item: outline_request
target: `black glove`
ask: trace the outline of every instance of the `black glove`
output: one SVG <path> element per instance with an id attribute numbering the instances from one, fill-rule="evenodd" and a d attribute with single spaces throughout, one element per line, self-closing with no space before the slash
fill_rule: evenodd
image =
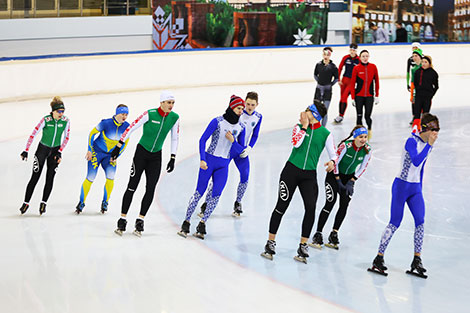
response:
<path id="1" fill-rule="evenodd" d="M 338 191 L 339 193 L 343 193 L 346 192 L 346 188 L 344 184 L 342 183 L 341 179 L 337 178 L 339 179 L 336 179 L 336 180 L 338 187 Z"/>
<path id="2" fill-rule="evenodd" d="M 167 165 L 166 171 L 169 173 L 171 173 L 174 169 L 175 163 L 175 159 L 176 155 L 175 154 L 171 154 L 171 157 Z"/>
<path id="3" fill-rule="evenodd" d="M 29 152 L 23 151 L 20 155 L 23 161 L 26 161 L 28 157 L 28 153 Z"/>
<path id="4" fill-rule="evenodd" d="M 409 93 L 411 90 L 411 89 L 410 85 L 407 85 L 407 89 Z"/>
<path id="5" fill-rule="evenodd" d="M 350 196 L 351 198 L 354 192 L 354 188 L 355 182 L 353 180 L 349 180 L 346 184 L 345 186 L 346 190 L 346 195 Z"/>
<path id="6" fill-rule="evenodd" d="M 110 161 L 112 162 L 116 161 L 117 157 L 118 158 L 122 145 L 124 145 L 124 141 L 123 143 L 120 139 L 119 143 L 121 144 L 121 147 L 118 147 L 117 144 L 113 150 L 112 149 Z"/>
<path id="7" fill-rule="evenodd" d="M 58 161 L 58 160 L 62 158 L 61 153 L 60 151 L 55 151 L 57 152 L 54 152 L 52 156 L 53 156 L 53 158 L 57 163 Z"/>

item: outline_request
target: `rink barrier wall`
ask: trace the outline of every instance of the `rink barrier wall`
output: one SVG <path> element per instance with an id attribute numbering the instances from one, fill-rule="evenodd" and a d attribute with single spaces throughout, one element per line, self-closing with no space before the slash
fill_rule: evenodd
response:
<path id="1" fill-rule="evenodd" d="M 123 53 L 101 53 L 88 55 L 60 56 L 43 56 L 32 59 L 17 59 L 0 62 L 0 102 L 8 102 L 51 97 L 55 95 L 72 96 L 155 90 L 199 87 L 289 83 L 313 81 L 313 68 L 321 58 L 321 46 L 313 47 L 275 47 L 228 49 L 209 49 L 172 52 L 160 51 L 146 51 Z M 422 44 L 424 53 L 432 56 L 434 67 L 440 75 L 470 75 L 470 61 L 462 56 L 470 54 L 470 43 L 460 44 Z M 411 52 L 410 45 L 361 45 L 358 50 L 367 49 L 370 53 L 370 61 L 377 65 L 381 79 L 406 77 L 406 60 Z M 348 46 L 334 46 L 333 60 L 337 66 L 342 58 L 348 52 Z M 456 62 L 456 57 L 450 57 L 449 49 L 452 49 L 452 56 L 461 55 L 460 62 Z"/>
<path id="2" fill-rule="evenodd" d="M 138 16 L 76 17 L 21 19 L 0 19 L 0 57 L 9 57 L 77 53 L 110 52 L 145 50 L 152 50 L 152 15 L 140 15 Z"/>

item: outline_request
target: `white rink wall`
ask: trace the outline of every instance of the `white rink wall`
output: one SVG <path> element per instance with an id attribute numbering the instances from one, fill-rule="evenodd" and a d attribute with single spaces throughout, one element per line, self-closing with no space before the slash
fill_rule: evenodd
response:
<path id="1" fill-rule="evenodd" d="M 51 97 L 58 94 L 65 96 L 86 95 L 94 94 L 210 86 L 216 86 L 283 83 L 312 81 L 313 68 L 316 62 L 321 59 L 321 46 L 311 48 L 280 48 L 195 51 L 165 52 L 137 54 L 59 58 L 31 60 L 21 60 L 0 62 L 0 102 L 4 102 Z M 470 74 L 470 59 L 463 57 L 470 54 L 470 44 L 430 44 L 423 46 L 424 53 L 432 56 L 435 68 L 441 76 L 448 74 Z M 358 49 L 369 49 L 371 56 L 370 61 L 378 66 L 380 78 L 400 78 L 405 76 L 406 57 L 411 53 L 410 45 L 388 46 L 362 46 Z M 337 65 L 349 49 L 344 46 L 334 47 L 333 60 Z"/>

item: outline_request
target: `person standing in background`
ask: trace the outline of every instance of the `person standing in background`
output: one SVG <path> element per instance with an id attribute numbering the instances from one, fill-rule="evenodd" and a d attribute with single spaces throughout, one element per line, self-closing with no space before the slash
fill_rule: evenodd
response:
<path id="1" fill-rule="evenodd" d="M 396 26 L 396 37 L 395 42 L 407 42 L 408 40 L 407 36 L 407 32 L 405 28 L 403 28 L 401 23 L 396 22 L 395 24 Z"/>
<path id="2" fill-rule="evenodd" d="M 345 69 L 344 74 L 342 79 L 340 79 L 339 83 L 341 90 L 341 96 L 339 106 L 339 115 L 334 120 L 335 123 L 340 123 L 343 121 L 345 112 L 347 107 L 347 100 L 351 92 L 351 87 L 350 83 L 353 69 L 360 61 L 357 52 L 358 46 L 354 43 L 350 45 L 350 49 L 349 54 L 345 55 L 342 60 L 339 66 L 339 77 L 341 77 L 341 73 L 344 66 Z"/>
<path id="3" fill-rule="evenodd" d="M 370 23 L 370 27 L 373 31 L 373 43 L 389 43 L 389 37 L 386 31 L 381 27 L 379 27 L 373 23 Z"/>
<path id="4" fill-rule="evenodd" d="M 328 111 L 331 100 L 332 94 L 332 87 L 338 80 L 338 70 L 335 64 L 331 60 L 331 55 L 333 51 L 331 47 L 325 47 L 323 50 L 323 57 L 322 61 L 318 62 L 315 67 L 314 72 L 314 78 L 317 82 L 317 86 L 315 91 L 314 100 L 318 100 L 322 102 Z M 327 115 L 325 115 L 321 122 L 322 126 L 326 126 L 327 122 Z"/>
<path id="5" fill-rule="evenodd" d="M 430 56 L 424 55 L 421 60 L 421 66 L 414 72 L 413 83 L 415 90 L 414 99 L 412 93 L 413 111 L 414 119 L 412 128 L 415 132 L 420 130 L 421 121 L 420 123 L 421 114 L 429 113 L 431 108 L 432 100 L 439 87 L 437 72 L 432 68 L 432 60 Z"/>
<path id="6" fill-rule="evenodd" d="M 351 80 L 351 96 L 353 100 L 352 105 L 356 107 L 357 116 L 356 125 L 362 125 L 363 109 L 365 109 L 365 118 L 368 128 L 368 137 L 370 141 L 372 134 L 372 121 L 371 116 L 374 103 L 376 106 L 379 102 L 379 77 L 377 68 L 374 63 L 369 63 L 369 52 L 366 50 L 362 50 L 359 56 L 361 61 L 360 64 L 354 67 Z"/>

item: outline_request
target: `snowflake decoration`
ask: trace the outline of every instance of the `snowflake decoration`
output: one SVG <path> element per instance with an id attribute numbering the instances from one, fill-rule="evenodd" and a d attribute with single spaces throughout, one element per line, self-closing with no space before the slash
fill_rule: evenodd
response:
<path id="1" fill-rule="evenodd" d="M 313 45 L 314 44 L 310 41 L 310 37 L 311 39 L 312 35 L 308 34 L 306 29 L 300 30 L 302 29 L 298 29 L 298 34 L 295 34 L 293 35 L 296 40 L 295 39 L 294 45 L 301 46 Z"/>

